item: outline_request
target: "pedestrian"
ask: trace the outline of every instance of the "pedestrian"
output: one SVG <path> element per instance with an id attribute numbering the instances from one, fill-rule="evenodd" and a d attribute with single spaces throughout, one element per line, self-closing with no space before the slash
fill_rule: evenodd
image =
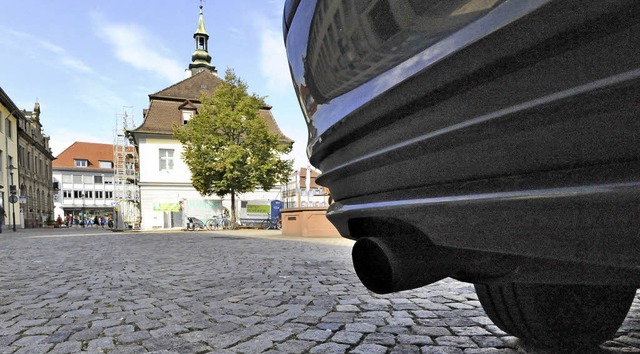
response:
<path id="1" fill-rule="evenodd" d="M 96 215 L 94 218 L 94 223 L 97 229 L 98 226 L 99 228 L 99 217 Z"/>
<path id="2" fill-rule="evenodd" d="M 104 230 L 105 221 L 105 217 L 101 217 L 100 220 L 101 225 Z"/>
<path id="3" fill-rule="evenodd" d="M 4 207 L 1 204 L 0 207 L 0 233 L 2 233 L 5 220 L 6 215 Z"/>
<path id="4" fill-rule="evenodd" d="M 68 214 L 65 219 L 66 219 L 66 227 L 68 228 L 71 224 L 72 217 L 71 214 Z"/>
<path id="5" fill-rule="evenodd" d="M 58 215 L 56 222 L 59 228 L 60 226 L 61 228 L 62 223 L 62 219 L 60 215 Z"/>

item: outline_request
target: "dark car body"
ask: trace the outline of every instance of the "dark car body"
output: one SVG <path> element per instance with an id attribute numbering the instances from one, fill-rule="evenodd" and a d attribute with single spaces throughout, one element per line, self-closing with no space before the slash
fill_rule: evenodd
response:
<path id="1" fill-rule="evenodd" d="M 343 236 L 357 241 L 352 254 L 356 271 L 367 288 L 383 293 L 419 287 L 449 276 L 478 284 L 509 283 L 608 286 L 636 289 L 640 282 L 640 1 L 461 0 L 457 1 L 383 0 L 333 1 L 286 1 L 284 16 L 285 41 L 292 78 L 309 130 L 308 152 L 311 163 L 323 172 L 316 182 L 329 188 L 334 201 L 326 214 Z"/>

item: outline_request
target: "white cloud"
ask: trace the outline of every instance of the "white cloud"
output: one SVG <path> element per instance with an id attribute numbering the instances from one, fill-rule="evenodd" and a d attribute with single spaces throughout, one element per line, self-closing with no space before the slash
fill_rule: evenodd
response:
<path id="1" fill-rule="evenodd" d="M 27 33 L 12 30 L 8 30 L 7 33 L 12 36 L 21 40 L 21 42 L 34 43 L 38 47 L 52 54 L 52 56 L 39 54 L 41 58 L 45 58 L 49 62 L 56 62 L 62 65 L 62 66 L 75 72 L 79 72 L 83 74 L 95 73 L 95 71 L 80 59 L 75 57 L 65 50 L 64 48 L 53 43 Z"/>
<path id="2" fill-rule="evenodd" d="M 176 82 L 184 79 L 184 69 L 180 63 L 174 59 L 167 56 L 157 50 L 161 47 L 151 33 L 141 26 L 135 24 L 117 23 L 109 22 L 103 19 L 98 15 L 93 16 L 97 34 L 106 40 L 114 49 L 116 58 L 138 69 L 149 71 L 172 82 Z"/>
<path id="3" fill-rule="evenodd" d="M 261 35 L 260 38 L 260 67 L 263 75 L 266 77 L 269 88 L 280 92 L 290 90 L 291 86 L 291 78 L 286 57 L 286 54 L 281 31 L 276 29 L 270 28 L 265 25 L 260 30 Z"/>

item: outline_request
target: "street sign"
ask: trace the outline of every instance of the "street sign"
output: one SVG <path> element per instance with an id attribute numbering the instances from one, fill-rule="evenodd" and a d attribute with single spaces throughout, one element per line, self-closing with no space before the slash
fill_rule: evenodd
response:
<path id="1" fill-rule="evenodd" d="M 12 204 L 17 202 L 18 201 L 18 197 L 15 195 L 10 195 L 9 198 L 9 202 L 12 203 Z"/>

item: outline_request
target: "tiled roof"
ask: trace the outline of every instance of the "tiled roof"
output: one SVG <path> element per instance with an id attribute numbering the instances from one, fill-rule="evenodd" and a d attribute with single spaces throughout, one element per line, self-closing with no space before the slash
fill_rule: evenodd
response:
<path id="1" fill-rule="evenodd" d="M 173 135 L 173 125 L 181 125 L 183 120 L 182 113 L 179 108 L 186 104 L 197 108 L 201 107 L 199 99 L 202 93 L 211 93 L 222 81 L 218 76 L 208 70 L 204 70 L 161 91 L 150 95 L 150 103 L 149 108 L 145 110 L 145 115 L 143 123 L 137 128 L 132 130 L 131 133 L 147 133 Z M 291 143 L 291 139 L 285 136 L 278 126 L 270 110 L 272 107 L 266 107 L 260 110 L 260 115 L 265 119 L 269 132 L 276 134 L 283 140 Z"/>
<path id="2" fill-rule="evenodd" d="M 149 95 L 151 100 L 159 98 L 170 98 L 179 99 L 181 102 L 187 99 L 189 99 L 197 101 L 203 92 L 211 93 L 222 81 L 216 74 L 208 70 L 204 70 L 200 72 L 156 93 Z"/>
<path id="3" fill-rule="evenodd" d="M 53 168 L 75 168 L 75 159 L 81 159 L 88 160 L 88 165 L 85 169 L 100 169 L 99 161 L 108 161 L 113 162 L 114 153 L 112 144 L 106 144 L 83 142 L 75 142 L 57 156 L 55 160 L 52 163 Z"/>

